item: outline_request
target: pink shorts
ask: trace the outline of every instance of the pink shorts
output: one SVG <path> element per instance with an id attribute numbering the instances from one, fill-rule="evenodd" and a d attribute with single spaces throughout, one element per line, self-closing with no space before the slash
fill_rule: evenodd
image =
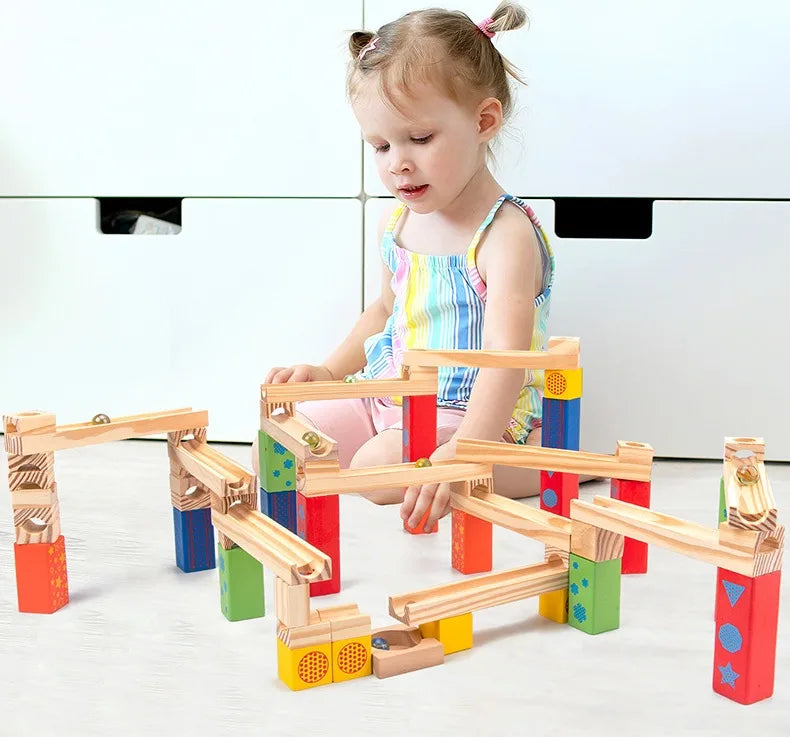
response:
<path id="1" fill-rule="evenodd" d="M 296 405 L 295 410 L 304 416 L 319 430 L 337 442 L 339 462 L 341 468 L 348 468 L 355 453 L 369 440 L 383 431 L 391 429 L 402 430 L 402 406 L 388 404 L 379 398 L 363 398 L 356 399 L 320 400 L 301 402 Z M 457 430 L 465 414 L 464 410 L 440 407 L 437 411 L 437 446 L 448 442 Z M 502 438 L 509 440 L 509 436 Z"/>

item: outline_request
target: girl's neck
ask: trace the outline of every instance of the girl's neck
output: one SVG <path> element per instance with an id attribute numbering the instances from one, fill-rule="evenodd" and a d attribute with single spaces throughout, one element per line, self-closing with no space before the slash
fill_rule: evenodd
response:
<path id="1" fill-rule="evenodd" d="M 500 184 L 496 181 L 484 162 L 459 194 L 447 207 L 433 214 L 439 219 L 453 225 L 463 225 L 470 221 L 478 223 L 487 214 L 489 209 L 504 192 Z"/>

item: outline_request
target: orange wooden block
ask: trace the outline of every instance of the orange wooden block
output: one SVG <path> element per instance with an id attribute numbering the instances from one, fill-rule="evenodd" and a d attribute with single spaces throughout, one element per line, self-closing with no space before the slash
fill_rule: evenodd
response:
<path id="1" fill-rule="evenodd" d="M 438 522 L 434 524 L 434 526 L 430 533 L 426 533 L 425 529 L 424 529 L 427 518 L 431 511 L 430 507 L 425 513 L 423 517 L 417 525 L 413 528 L 408 527 L 407 520 L 403 520 L 403 529 L 412 534 L 432 534 L 438 532 Z"/>
<path id="2" fill-rule="evenodd" d="M 492 523 L 460 510 L 452 509 L 452 567 L 462 573 L 467 574 L 488 572 L 492 570 Z"/>
<path id="3" fill-rule="evenodd" d="M 18 598 L 18 607 L 20 612 L 42 613 L 52 613 L 67 604 L 69 599 L 64 536 L 60 535 L 54 543 L 15 544 L 14 548 Z"/>

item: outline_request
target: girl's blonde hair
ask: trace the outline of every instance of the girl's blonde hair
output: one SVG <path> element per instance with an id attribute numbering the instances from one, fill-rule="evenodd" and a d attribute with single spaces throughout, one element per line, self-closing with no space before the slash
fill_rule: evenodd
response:
<path id="1" fill-rule="evenodd" d="M 501 103 L 505 120 L 511 112 L 513 103 L 508 77 L 525 85 L 515 66 L 501 55 L 485 32 L 463 12 L 433 8 L 411 12 L 379 28 L 376 32 L 356 31 L 351 34 L 348 45 L 351 56 L 347 76 L 347 92 L 350 99 L 355 97 L 362 81 L 376 75 L 379 88 L 384 97 L 397 106 L 396 96 L 409 94 L 415 83 L 428 82 L 436 86 L 460 105 L 475 105 L 487 96 L 496 97 Z M 517 4 L 506 0 L 498 4 L 485 27 L 491 34 L 518 28 L 527 23 L 526 11 Z"/>

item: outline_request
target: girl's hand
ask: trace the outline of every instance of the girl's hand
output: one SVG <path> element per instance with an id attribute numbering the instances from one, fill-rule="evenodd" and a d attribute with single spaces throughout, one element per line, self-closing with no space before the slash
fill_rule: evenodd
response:
<path id="1" fill-rule="evenodd" d="M 320 381 L 333 381 L 334 377 L 326 366 L 321 366 L 305 364 L 300 364 L 290 367 L 276 367 L 271 369 L 266 376 L 264 383 L 269 384 Z"/>
<path id="2" fill-rule="evenodd" d="M 423 529 L 426 533 L 431 532 L 436 522 L 450 511 L 450 500 L 451 484 L 447 482 L 426 484 L 421 486 L 411 486 L 407 488 L 401 508 L 401 517 L 406 523 L 409 528 L 415 528 L 428 510 L 431 509 Z M 455 442 L 451 441 L 438 447 L 430 457 L 430 461 L 451 460 L 455 458 Z"/>

